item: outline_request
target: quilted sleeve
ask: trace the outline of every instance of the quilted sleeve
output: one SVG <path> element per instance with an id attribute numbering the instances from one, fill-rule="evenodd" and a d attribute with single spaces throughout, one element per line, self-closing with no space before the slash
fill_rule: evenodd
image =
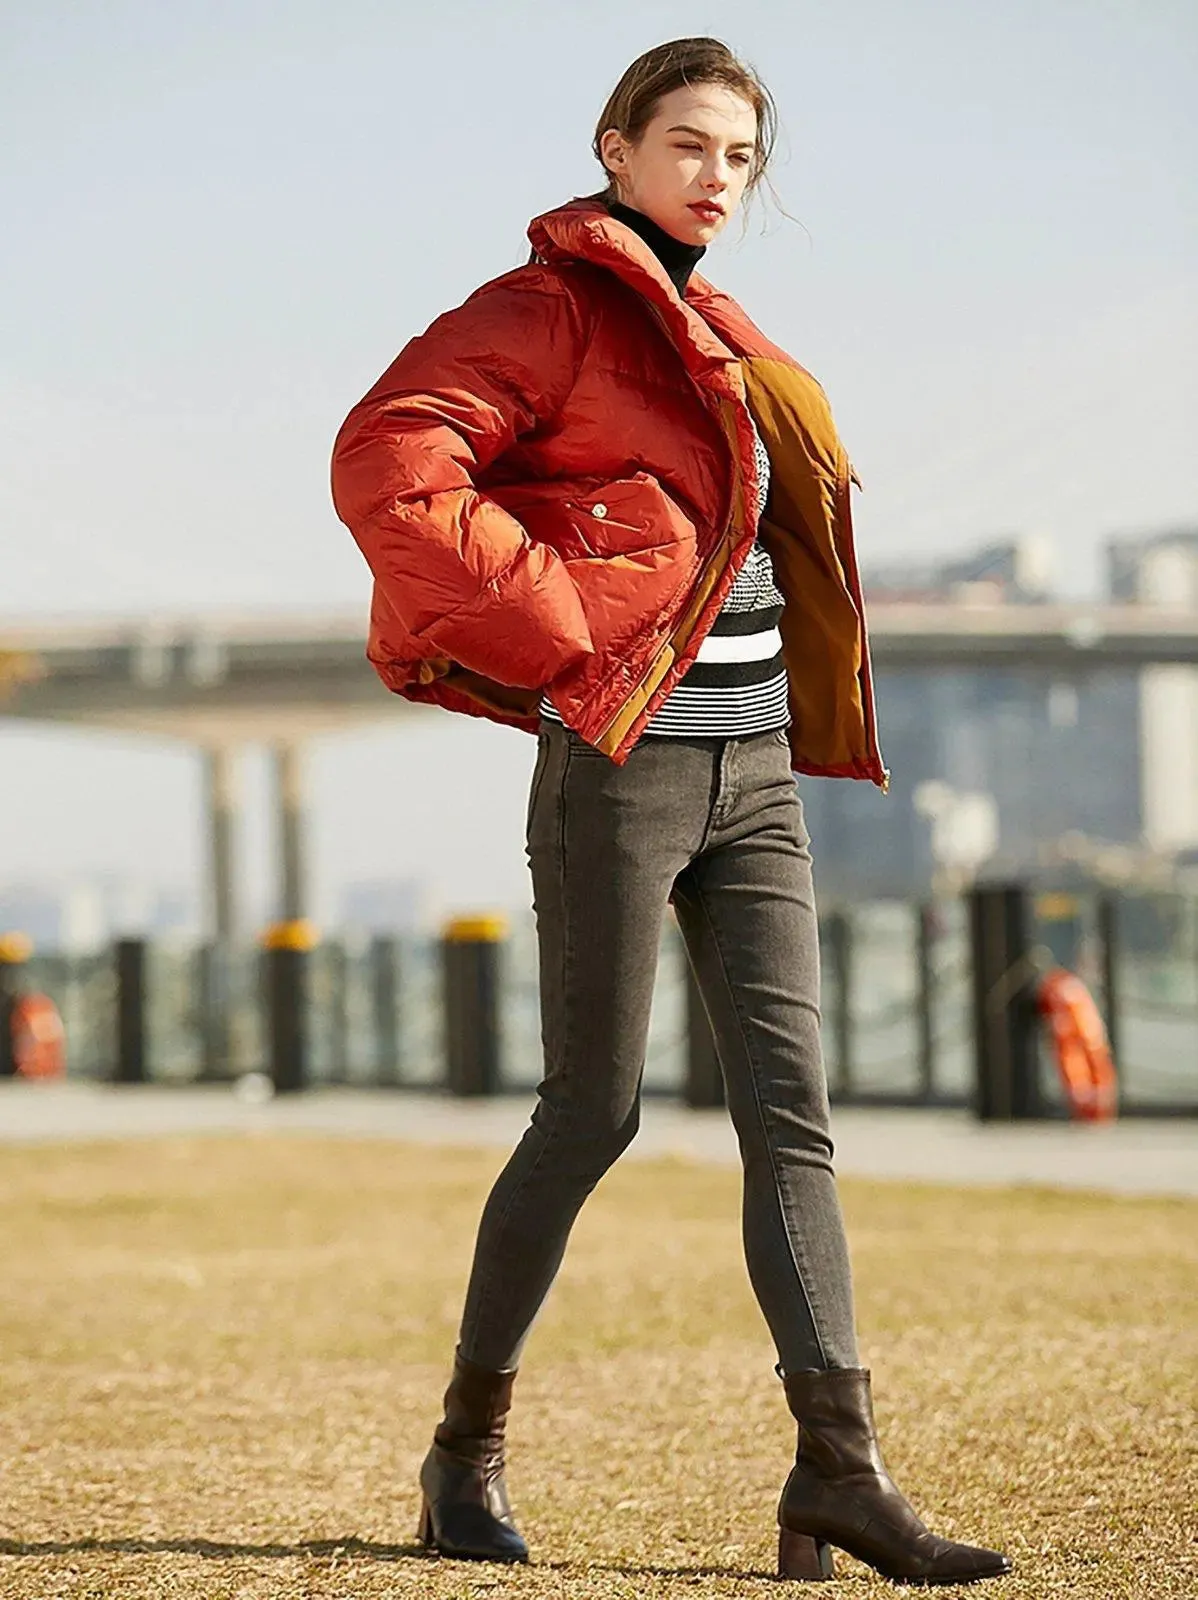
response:
<path id="1" fill-rule="evenodd" d="M 410 342 L 345 421 L 334 444 L 331 479 L 334 507 L 360 547 L 385 599 L 417 642 L 501 683 L 538 688 L 594 649 L 575 584 L 555 550 L 530 540 L 520 523 L 475 487 L 475 475 L 519 437 L 553 415 L 570 393 L 585 337 L 575 300 L 559 277 L 548 269 L 529 266 L 484 286 Z"/>

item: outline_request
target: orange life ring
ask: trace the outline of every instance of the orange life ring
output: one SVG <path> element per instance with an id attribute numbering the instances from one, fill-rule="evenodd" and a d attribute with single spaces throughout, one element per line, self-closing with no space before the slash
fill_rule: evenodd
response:
<path id="1" fill-rule="evenodd" d="M 57 1008 L 48 996 L 34 992 L 18 996 L 11 1004 L 10 1011 L 13 1068 L 15 1075 L 33 1079 L 64 1077 L 66 1068 L 65 1051 L 65 1030 Z"/>
<path id="2" fill-rule="evenodd" d="M 1037 1009 L 1047 1023 L 1056 1061 L 1071 1116 L 1083 1120 L 1111 1120 L 1117 1115 L 1117 1078 L 1102 1017 L 1084 982 L 1073 973 L 1058 967 L 1042 975 L 1036 991 Z"/>

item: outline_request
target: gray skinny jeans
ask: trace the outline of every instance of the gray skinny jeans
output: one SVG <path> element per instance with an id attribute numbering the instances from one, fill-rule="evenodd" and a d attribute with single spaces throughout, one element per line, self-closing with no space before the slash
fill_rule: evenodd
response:
<path id="1" fill-rule="evenodd" d="M 832 1162 L 828 1094 L 819 1037 L 819 957 L 808 835 L 782 731 L 732 738 L 643 737 L 620 768 L 570 730 L 542 718 L 527 810 L 526 839 L 538 933 L 544 1076 L 530 1125 L 490 1193 L 481 1218 L 460 1335 L 461 1354 L 490 1369 L 513 1368 L 564 1255 L 569 1232 L 584 1200 L 636 1134 L 662 917 L 671 899 L 714 1034 L 744 1169 L 742 1224 L 748 1274 L 785 1370 L 857 1366 L 850 1264 Z"/>

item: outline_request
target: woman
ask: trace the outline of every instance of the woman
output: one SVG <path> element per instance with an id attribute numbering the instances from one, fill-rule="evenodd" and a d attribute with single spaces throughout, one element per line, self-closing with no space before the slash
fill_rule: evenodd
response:
<path id="1" fill-rule="evenodd" d="M 538 931 L 545 1073 L 532 1121 L 483 1210 L 445 1412 L 422 1470 L 421 1540 L 448 1556 L 526 1560 L 504 1485 L 504 1434 L 517 1364 L 584 1199 L 635 1135 L 660 925 L 672 901 L 713 1028 L 744 1165 L 744 1241 L 750 1277 L 776 1345 L 787 1403 L 800 1426 L 797 1456 L 778 1509 L 783 1576 L 829 1578 L 834 1544 L 899 1580 L 965 1581 L 1009 1571 L 1007 1558 L 930 1534 L 886 1474 L 874 1431 L 868 1370 L 858 1366 L 849 1260 L 833 1170 L 818 1022 L 818 952 L 810 853 L 793 771 L 887 781 L 879 750 L 849 506 L 850 466 L 819 385 L 693 269 L 766 168 L 776 119 L 767 90 L 719 41 L 699 37 L 661 45 L 632 63 L 604 108 L 593 145 L 609 186 L 533 221 L 531 262 L 482 287 L 409 344 L 345 422 L 333 451 L 333 499 L 375 574 L 369 654 L 384 682 L 402 696 L 512 725 L 538 735 L 526 830 Z"/>

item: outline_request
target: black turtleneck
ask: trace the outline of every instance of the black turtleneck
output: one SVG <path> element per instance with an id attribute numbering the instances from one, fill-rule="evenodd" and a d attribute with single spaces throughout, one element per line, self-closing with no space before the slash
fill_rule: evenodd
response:
<path id="1" fill-rule="evenodd" d="M 611 215 L 634 231 L 651 249 L 673 283 L 679 295 L 683 296 L 692 271 L 705 252 L 705 246 L 692 246 L 679 241 L 644 214 L 617 201 L 608 203 Z"/>

